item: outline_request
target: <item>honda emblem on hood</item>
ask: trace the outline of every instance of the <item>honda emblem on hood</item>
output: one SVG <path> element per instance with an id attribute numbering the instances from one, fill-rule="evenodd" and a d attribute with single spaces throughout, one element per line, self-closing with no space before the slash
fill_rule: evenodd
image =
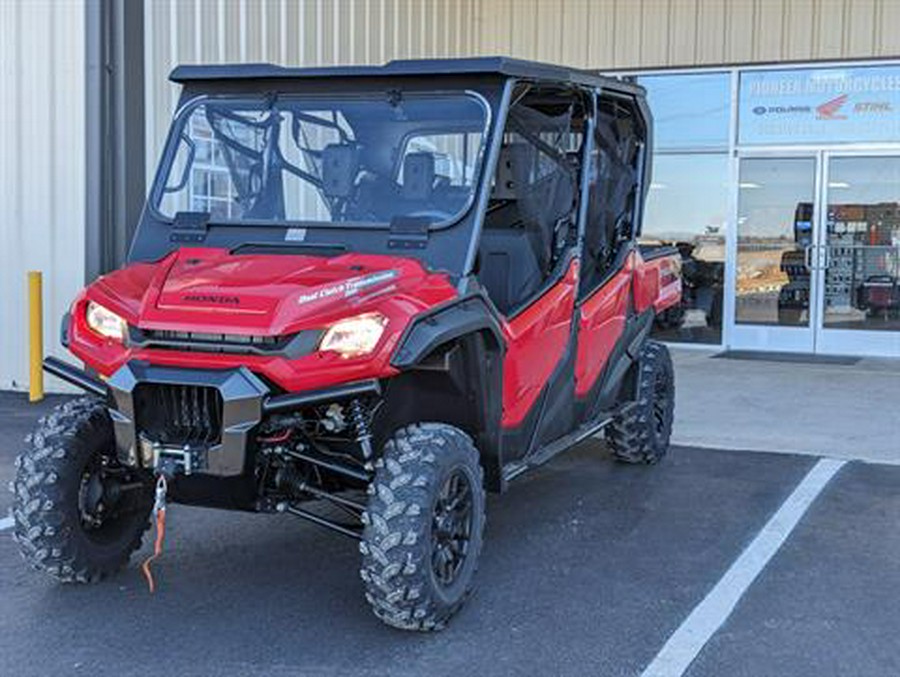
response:
<path id="1" fill-rule="evenodd" d="M 186 294 L 181 298 L 185 301 L 203 303 L 208 303 L 224 305 L 240 305 L 240 297 L 234 296 L 207 294 Z"/>

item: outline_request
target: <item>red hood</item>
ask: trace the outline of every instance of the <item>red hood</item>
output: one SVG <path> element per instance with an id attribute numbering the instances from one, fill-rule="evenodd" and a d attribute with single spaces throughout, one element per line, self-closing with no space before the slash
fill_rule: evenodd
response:
<path id="1" fill-rule="evenodd" d="M 375 255 L 347 254 L 332 258 L 273 254 L 231 254 L 224 249 L 184 248 L 155 263 L 139 263 L 106 275 L 89 287 L 87 295 L 121 314 L 129 323 L 143 328 L 239 334 L 282 335 L 304 328 L 324 326 L 340 318 L 380 308 L 386 300 L 406 306 L 410 316 L 456 294 L 446 275 L 428 273 L 416 259 Z"/>

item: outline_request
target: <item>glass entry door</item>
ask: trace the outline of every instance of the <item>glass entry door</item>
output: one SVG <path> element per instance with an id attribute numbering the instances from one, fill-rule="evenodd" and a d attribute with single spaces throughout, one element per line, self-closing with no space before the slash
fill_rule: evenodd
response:
<path id="1" fill-rule="evenodd" d="M 854 154 L 823 151 L 805 154 L 755 154 L 740 157 L 733 272 L 730 288 L 729 348 L 745 349 L 855 355 L 900 356 L 900 154 Z"/>
<path id="2" fill-rule="evenodd" d="M 822 288 L 820 322 L 816 338 L 817 352 L 900 356 L 900 155 L 857 155 L 826 153 L 824 157 L 824 178 L 822 189 L 822 225 L 818 244 L 822 254 L 815 275 Z"/>
<path id="3" fill-rule="evenodd" d="M 817 315 L 817 291 L 813 274 L 818 264 L 816 242 L 817 201 L 819 164 L 816 154 L 802 155 L 760 155 L 740 158 L 736 227 L 736 262 L 731 292 L 733 301 L 729 343 L 731 348 L 799 352 L 814 352 Z"/>

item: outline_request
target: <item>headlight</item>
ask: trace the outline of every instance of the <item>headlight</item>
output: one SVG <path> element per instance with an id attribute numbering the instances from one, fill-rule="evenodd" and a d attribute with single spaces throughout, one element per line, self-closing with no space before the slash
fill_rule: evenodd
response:
<path id="1" fill-rule="evenodd" d="M 127 334 L 127 324 L 125 320 L 115 313 L 100 305 L 92 301 L 88 303 L 86 311 L 86 320 L 89 327 L 99 335 L 119 341 L 124 341 Z"/>
<path id="2" fill-rule="evenodd" d="M 328 328 L 319 344 L 319 351 L 334 351 L 345 357 L 354 357 L 367 354 L 373 351 L 382 335 L 388 319 L 378 313 L 370 313 L 340 321 Z"/>

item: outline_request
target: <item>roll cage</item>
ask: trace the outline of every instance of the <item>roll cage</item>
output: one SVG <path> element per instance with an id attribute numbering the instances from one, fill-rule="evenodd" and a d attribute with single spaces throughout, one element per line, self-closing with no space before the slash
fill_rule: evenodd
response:
<path id="1" fill-rule="evenodd" d="M 485 173 L 490 182 L 488 199 L 476 233 L 472 265 L 466 270 L 478 279 L 502 314 L 511 318 L 541 296 L 565 274 L 572 261 L 579 261 L 579 300 L 588 296 L 621 268 L 638 235 L 643 204 L 649 182 L 650 122 L 643 98 L 637 88 L 513 78 L 507 84 L 509 94 L 502 135 L 498 137 L 496 157 Z"/>
<path id="2" fill-rule="evenodd" d="M 601 127 L 603 101 L 624 101 L 631 107 L 641 147 L 649 146 L 649 115 L 640 86 L 585 71 L 504 58 L 447 60 L 395 61 L 382 66 L 319 68 L 285 68 L 263 64 L 200 66 L 181 66 L 172 71 L 171 80 L 184 86 L 178 112 L 202 100 L 231 99 L 279 95 L 321 97 L 368 92 L 407 92 L 413 96 L 435 91 L 469 93 L 484 101 L 488 114 L 478 177 L 470 202 L 444 223 L 416 217 L 392 219 L 387 228 L 346 220 L 339 229 L 319 223 L 270 220 L 261 227 L 257 219 L 245 218 L 220 223 L 203 213 L 179 212 L 166 216 L 156 209 L 157 198 L 165 193 L 180 134 L 174 125 L 151 194 L 135 234 L 128 262 L 157 260 L 185 242 L 238 249 L 252 245 L 254 249 L 319 254 L 344 251 L 413 256 L 432 269 L 446 271 L 464 290 L 483 275 L 484 237 L 491 238 L 499 219 L 497 181 L 510 154 L 503 149 L 512 136 L 532 146 L 527 153 L 538 169 L 552 167 L 548 174 L 534 177 L 520 167 L 507 167 L 528 188 L 518 192 L 527 218 L 512 217 L 511 227 L 518 219 L 533 242 L 539 278 L 522 284 L 529 292 L 500 303 L 506 312 L 513 312 L 557 276 L 566 250 L 579 257 L 583 243 L 599 239 L 586 236 L 587 203 L 580 198 L 600 168 L 582 171 L 603 143 L 594 132 Z M 615 242 L 636 235 L 623 230 L 599 238 L 605 246 L 593 247 L 609 259 Z M 317 191 L 322 189 L 320 178 L 297 166 L 286 171 L 315 180 Z M 334 128 L 342 139 L 346 134 L 336 120 L 329 123 L 317 118 L 316 123 Z M 296 137 L 302 114 L 292 121 L 291 135 Z M 569 146 L 575 135 L 580 137 L 578 149 Z M 535 106 L 537 96 L 551 99 Z M 635 189 L 646 192 L 646 179 Z M 634 174 L 648 176 L 649 166 Z M 639 215 L 632 213 L 630 222 L 639 223 Z M 645 153 L 634 162 L 649 162 Z M 567 114 L 568 125 L 560 124 Z M 637 199 L 635 211 L 644 200 Z"/>

